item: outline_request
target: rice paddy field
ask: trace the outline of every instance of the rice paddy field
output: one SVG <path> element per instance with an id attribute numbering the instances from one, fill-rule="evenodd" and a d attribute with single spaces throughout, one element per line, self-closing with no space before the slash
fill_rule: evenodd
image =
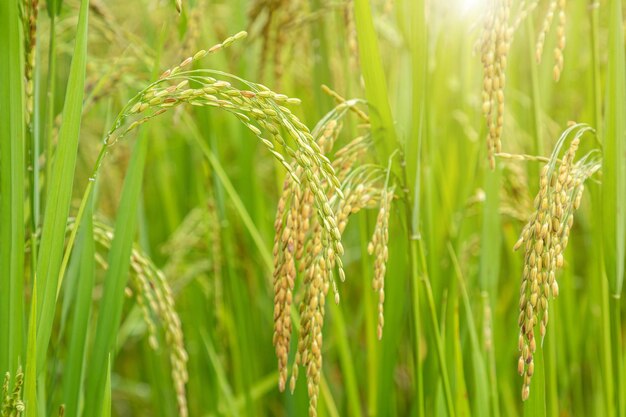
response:
<path id="1" fill-rule="evenodd" d="M 109 0 L 1 0 L 0 11 L 0 417 L 215 416 L 626 417 L 626 310 L 622 298 L 626 252 L 626 73 L 622 0 Z"/>

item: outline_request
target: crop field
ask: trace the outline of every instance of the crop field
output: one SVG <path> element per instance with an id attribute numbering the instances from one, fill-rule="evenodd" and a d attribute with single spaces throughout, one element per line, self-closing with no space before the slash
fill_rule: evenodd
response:
<path id="1" fill-rule="evenodd" d="M 255 417 L 260 416 L 357 417 L 626 417 L 626 308 L 621 301 L 626 259 L 626 69 L 623 0 L 0 0 L 0 417 Z"/>

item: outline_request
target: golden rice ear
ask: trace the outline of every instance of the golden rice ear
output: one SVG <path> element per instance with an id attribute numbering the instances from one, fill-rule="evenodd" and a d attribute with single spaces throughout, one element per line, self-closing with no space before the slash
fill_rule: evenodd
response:
<path id="1" fill-rule="evenodd" d="M 563 58 L 566 41 L 566 13 L 565 13 L 567 2 L 566 0 L 551 0 L 549 5 L 540 31 L 537 38 L 536 49 L 535 51 L 537 63 L 541 62 L 543 52 L 546 38 L 551 28 L 555 14 L 558 14 L 558 21 L 556 31 L 556 45 L 554 51 L 554 58 L 553 77 L 555 81 L 559 81 L 563 68 Z"/>
<path id="2" fill-rule="evenodd" d="M 22 394 L 24 382 L 24 375 L 21 365 L 17 369 L 13 383 L 13 389 L 10 391 L 11 381 L 11 374 L 8 372 L 5 373 L 1 394 L 0 401 L 0 409 L 3 413 L 3 415 L 22 415 L 25 409 L 24 403 L 22 399 Z"/>
<path id="3" fill-rule="evenodd" d="M 379 340 L 382 338 L 384 323 L 384 301 L 385 297 L 384 286 L 384 281 L 386 273 L 386 267 L 388 259 L 388 240 L 389 236 L 388 229 L 391 202 L 394 197 L 394 189 L 382 190 L 381 205 L 378 214 L 373 236 L 371 241 L 368 246 L 368 252 L 371 247 L 370 254 L 374 255 L 375 259 L 373 283 L 373 288 L 378 294 L 378 316 L 377 335 Z"/>
<path id="4" fill-rule="evenodd" d="M 495 1 L 493 7 L 489 9 L 485 18 L 485 24 L 480 42 L 481 61 L 483 66 L 482 112 L 487 122 L 487 146 L 489 163 L 492 169 L 495 167 L 495 154 L 501 152 L 501 141 L 504 119 L 504 90 L 506 82 L 506 71 L 508 55 L 514 31 L 514 26 L 510 21 L 512 0 Z"/>
<path id="5" fill-rule="evenodd" d="M 369 134 L 356 138 L 335 152 L 333 161 L 328 160 L 340 182 L 340 188 L 326 178 L 320 178 L 321 186 L 317 189 L 315 184 L 297 183 L 290 177 L 286 178 L 278 205 L 275 221 L 274 256 L 274 329 L 273 341 L 278 361 L 280 390 L 286 389 L 288 374 L 288 351 L 291 341 L 293 292 L 299 271 L 302 278 L 299 306 L 299 328 L 296 352 L 289 386 L 293 393 L 301 365 L 305 369 L 309 402 L 309 416 L 316 417 L 322 368 L 322 333 L 328 292 L 332 288 L 335 302 L 339 303 L 340 298 L 334 274 L 336 267 L 341 281 L 345 280 L 341 256 L 332 243 L 332 239 L 341 237 L 347 226 L 350 216 L 364 208 L 379 208 L 372 251 L 376 258 L 374 284 L 379 296 L 379 315 L 378 334 L 382 334 L 383 323 L 384 279 L 387 258 L 388 224 L 391 202 L 394 197 L 394 188 L 388 186 L 389 178 L 386 170 L 376 165 L 363 163 L 363 159 L 372 143 Z M 341 118 L 351 109 L 358 117 L 359 113 L 353 109 L 356 101 L 348 102 L 338 95 L 340 104 L 317 125 L 312 134 L 319 149 L 330 153 L 342 127 Z M 332 236 L 326 223 L 330 222 L 326 217 L 312 215 L 316 206 L 314 195 L 319 189 L 329 197 L 327 203 L 316 208 L 325 216 L 331 217 L 336 225 L 337 236 Z M 309 180 L 302 167 L 293 162 L 292 169 L 297 175 Z M 320 167 L 312 167 L 313 178 L 320 177 Z"/>
<path id="6" fill-rule="evenodd" d="M 556 280 L 556 272 L 563 267 L 563 254 L 567 246 L 570 231 L 573 224 L 573 213 L 579 206 L 585 180 L 599 169 L 600 163 L 587 155 L 578 162 L 574 162 L 581 135 L 589 129 L 580 125 L 574 125 L 567 129 L 559 140 L 555 149 L 540 175 L 540 187 L 535 202 L 536 211 L 523 229 L 520 239 L 514 247 L 519 248 L 525 245 L 525 264 L 521 282 L 519 309 L 519 324 L 520 330 L 519 345 L 521 353 L 518 364 L 518 371 L 523 377 L 522 400 L 528 399 L 531 378 L 534 372 L 533 356 L 537 346 L 535 332 L 538 325 L 541 342 L 545 336 L 548 323 L 548 299 L 558 297 L 558 284 Z M 577 129 L 568 149 L 559 161 L 558 157 L 564 142 L 569 134 Z"/>

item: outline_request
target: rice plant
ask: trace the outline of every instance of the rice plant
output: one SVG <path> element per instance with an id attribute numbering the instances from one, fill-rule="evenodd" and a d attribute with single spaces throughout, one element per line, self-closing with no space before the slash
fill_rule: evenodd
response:
<path id="1" fill-rule="evenodd" d="M 626 416 L 626 348 L 622 297 L 626 249 L 626 82 L 622 1 L 509 0 L 185 1 L 3 0 L 0 7 L 0 416 L 199 416 L 487 416 Z"/>

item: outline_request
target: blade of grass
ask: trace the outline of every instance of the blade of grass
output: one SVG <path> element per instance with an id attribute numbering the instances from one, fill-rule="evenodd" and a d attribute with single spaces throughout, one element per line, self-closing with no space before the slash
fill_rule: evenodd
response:
<path id="1" fill-rule="evenodd" d="M 22 72 L 23 68 L 22 38 L 20 30 L 20 18 L 17 1 L 2 1 L 0 5 L 0 88 L 0 114 L 2 118 L 0 126 L 0 218 L 2 225 L 0 232 L 0 321 L 0 372 L 15 371 L 18 365 L 18 358 L 23 356 L 23 309 L 24 233 L 24 113 Z"/>
<path id="2" fill-rule="evenodd" d="M 450 387 L 449 376 L 447 368 L 444 344 L 440 331 L 439 322 L 432 289 L 428 275 L 427 265 L 423 245 L 423 241 L 419 239 L 418 244 L 419 257 L 422 269 L 421 272 L 421 279 L 426 292 L 427 301 L 432 329 L 435 339 L 435 344 L 440 374 L 444 393 L 446 410 L 449 417 L 455 417 L 452 392 Z"/>
<path id="3" fill-rule="evenodd" d="M 53 157 L 53 153 L 54 149 L 53 140 L 55 109 L 56 77 L 56 60 L 57 56 L 56 51 L 56 12 L 52 11 L 51 5 L 56 2 L 52 1 L 47 2 L 49 9 L 50 20 L 48 42 L 48 67 L 47 80 L 46 103 L 46 108 L 45 135 L 43 136 L 45 143 L 46 166 L 45 178 L 50 180 Z M 45 188 L 49 188 L 47 184 Z"/>
<path id="4" fill-rule="evenodd" d="M 33 290 L 28 327 L 27 352 L 27 357 L 25 376 L 25 392 L 24 396 L 25 410 L 25 417 L 37 417 L 39 414 L 37 399 L 37 369 L 36 365 L 37 353 L 36 337 L 37 321 L 36 309 L 37 293 L 35 286 Z"/>
<path id="5" fill-rule="evenodd" d="M 460 289 L 467 323 L 471 347 L 475 389 L 474 400 L 474 413 L 478 416 L 488 416 L 490 412 L 489 405 L 489 391 L 483 388 L 489 386 L 485 361 L 483 356 L 477 328 L 474 318 L 468 293 L 465 280 L 455 252 L 451 244 L 448 244 L 448 248 Z"/>
<path id="6" fill-rule="evenodd" d="M 423 140 L 423 136 L 427 133 L 426 122 L 428 120 L 426 114 L 427 108 L 425 104 L 427 99 L 427 92 L 426 85 L 428 74 L 427 68 L 428 62 L 428 35 L 424 0 L 408 0 L 407 2 L 409 21 L 408 28 L 410 29 L 406 40 L 409 44 L 411 56 L 411 65 L 413 73 L 412 104 L 414 115 L 412 119 L 412 129 L 414 136 L 408 137 L 405 146 L 405 152 L 407 156 L 407 165 L 406 169 L 408 177 L 407 185 L 411 188 L 413 202 L 411 222 L 411 235 L 418 238 L 421 206 L 420 202 L 421 194 L 421 166 L 420 159 Z"/>
<path id="7" fill-rule="evenodd" d="M 500 195 L 501 169 L 497 161 L 494 170 L 489 169 L 488 164 L 484 164 L 484 184 L 485 198 L 483 210 L 481 244 L 479 287 L 485 303 L 483 311 L 487 308 L 493 310 L 497 291 L 498 279 L 500 271 L 500 255 L 502 238 L 500 212 Z M 489 386 L 491 405 L 491 411 L 490 415 L 499 416 L 499 410 L 497 386 L 497 379 L 495 365 L 495 354 L 492 340 L 488 349 L 486 343 L 481 344 L 481 349 L 485 358 L 489 374 Z"/>
<path id="8" fill-rule="evenodd" d="M 41 193 L 40 180 L 41 162 L 40 164 L 41 146 L 41 140 L 43 133 L 43 128 L 42 123 L 43 115 L 39 106 L 34 103 L 41 103 L 41 95 L 43 75 L 42 64 L 41 42 L 37 42 L 34 49 L 35 59 L 33 81 L 34 86 L 33 99 L 33 122 L 29 132 L 30 136 L 28 153 L 28 166 L 27 170 L 30 171 L 29 177 L 30 219 L 30 226 L 31 260 L 30 271 L 33 281 L 37 265 L 37 256 L 38 250 L 37 233 L 40 223 Z"/>
<path id="9" fill-rule="evenodd" d="M 349 411 L 348 415 L 358 417 L 362 416 L 356 380 L 356 375 L 353 358 L 348 342 L 349 340 L 344 319 L 343 314 L 339 306 L 331 301 L 330 306 L 330 310 L 332 314 L 333 328 L 335 335 L 335 339 L 338 346 L 345 388 L 348 400 L 348 407 Z"/>
<path id="10" fill-rule="evenodd" d="M 90 368 L 85 387 L 85 410 L 102 410 L 105 391 L 107 359 L 114 346 L 115 338 L 121 319 L 122 309 L 124 301 L 124 292 L 129 272 L 130 258 L 136 226 L 138 202 L 140 195 L 147 150 L 147 138 L 142 133 L 135 146 L 125 179 L 116 221 L 115 232 L 108 258 L 109 267 L 105 275 L 103 293 L 94 340 L 93 349 L 89 359 Z"/>
<path id="11" fill-rule="evenodd" d="M 332 396 L 329 385 L 328 386 L 327 378 L 323 377 L 320 382 L 320 390 L 322 395 L 321 398 L 322 405 L 326 408 L 327 414 L 331 417 L 341 417 L 338 411 L 337 406 Z"/>
<path id="12" fill-rule="evenodd" d="M 608 59 L 606 86 L 607 93 L 603 145 L 602 213 L 603 229 L 603 255 L 610 293 L 611 318 L 613 331 L 612 339 L 612 352 L 614 371 L 615 414 L 624 417 L 625 409 L 622 354 L 622 341 L 620 317 L 620 300 L 623 286 L 626 237 L 626 147 L 625 143 L 626 111 L 626 87 L 622 4 L 622 0 L 611 0 L 608 5 L 610 18 L 609 22 Z"/>
<path id="13" fill-rule="evenodd" d="M 187 122 L 192 131 L 192 135 L 195 143 L 199 146 L 201 151 L 209 161 L 214 171 L 232 202 L 249 232 L 259 251 L 265 265 L 269 271 L 273 271 L 273 262 L 271 253 L 269 247 L 264 241 L 258 229 L 244 205 L 234 187 L 223 168 L 219 160 L 204 140 L 198 128 L 192 120 L 188 117 Z"/>
<path id="14" fill-rule="evenodd" d="M 459 312 L 459 303 L 458 296 L 454 297 L 453 318 L 453 331 L 454 335 L 453 339 L 454 353 L 454 360 L 456 379 L 456 385 L 455 389 L 456 393 L 455 405 L 458 415 L 464 417 L 468 417 L 472 414 L 470 412 L 469 397 L 464 372 L 463 355 L 461 343 L 462 343 L 460 323 Z"/>
<path id="15" fill-rule="evenodd" d="M 379 161 L 386 163 L 396 146 L 396 134 L 391 109 L 389 103 L 386 80 L 379 49 L 377 37 L 374 27 L 371 11 L 370 0 L 354 0 L 355 21 L 357 33 L 362 74 L 365 84 L 366 96 L 370 110 L 370 119 Z"/>
<path id="16" fill-rule="evenodd" d="M 234 396 L 225 372 L 211 340 L 205 331 L 201 331 L 201 335 L 203 343 L 217 376 L 219 385 L 222 392 L 224 403 L 228 411 L 228 415 L 235 417 L 240 415 L 239 410 L 235 402 Z"/>
<path id="17" fill-rule="evenodd" d="M 602 337 L 602 349 L 603 383 L 604 387 L 603 391 L 605 402 L 605 414 L 609 417 L 615 416 L 612 404 L 614 392 L 613 381 L 614 381 L 611 348 L 611 332 L 609 306 L 609 295 L 608 280 L 605 276 L 602 258 L 602 249 L 596 246 L 594 261 L 595 272 L 600 278 Z M 601 66 L 600 62 L 599 17 L 599 4 L 594 0 L 590 0 L 589 5 L 590 10 L 588 14 L 590 20 L 591 34 L 589 38 L 591 45 L 593 88 L 593 107 L 594 123 L 598 138 L 603 138 L 602 111 Z M 594 227 L 592 227 L 592 239 L 596 242 L 600 242 L 604 239 L 602 219 L 594 218 Z M 602 208 L 602 198 L 601 191 L 596 187 L 591 187 L 592 207 L 601 212 Z"/>
<path id="18" fill-rule="evenodd" d="M 71 64 L 61 127 L 59 133 L 58 146 L 55 161 L 50 173 L 46 198 L 47 204 L 44 216 L 37 269 L 37 288 L 39 297 L 37 343 L 39 356 L 37 361 L 39 372 L 43 369 L 52 328 L 57 296 L 57 289 L 64 245 L 66 224 L 70 206 L 80 129 L 85 76 L 88 20 L 88 0 L 81 0 L 75 46 Z"/>
<path id="19" fill-rule="evenodd" d="M 106 374 L 106 378 L 104 390 L 104 397 L 101 416 L 104 417 L 111 417 L 112 400 L 111 381 L 111 355 L 109 354 L 108 356 Z"/>
<path id="20" fill-rule="evenodd" d="M 422 333 L 418 253 L 418 241 L 420 236 L 421 196 L 421 156 L 423 137 L 427 132 L 426 123 L 426 88 L 428 57 L 428 33 L 425 14 L 425 2 L 421 0 L 410 0 L 404 2 L 408 10 L 406 14 L 408 18 L 408 32 L 405 37 L 410 49 L 412 76 L 412 106 L 417 117 L 412 118 L 412 130 L 415 134 L 406 138 L 405 151 L 407 157 L 405 175 L 407 176 L 406 185 L 411 193 L 411 206 L 407 205 L 407 220 L 410 227 L 409 244 L 411 273 L 412 317 L 414 337 L 414 360 L 417 397 L 417 417 L 425 416 L 424 400 L 422 354 Z"/>
<path id="21" fill-rule="evenodd" d="M 252 389 L 250 394 L 252 398 L 256 400 L 264 397 L 265 395 L 273 390 L 278 382 L 278 372 L 274 372 L 264 377 L 256 383 Z M 234 399 L 234 404 L 238 410 L 243 408 L 245 403 L 243 396 L 239 396 Z M 216 414 L 208 414 L 203 417 L 216 417 Z"/>
<path id="22" fill-rule="evenodd" d="M 95 246 L 93 236 L 93 225 L 92 216 L 93 206 L 93 194 L 89 199 L 82 223 L 79 241 L 74 250 L 74 256 L 79 257 L 79 266 L 75 280 L 77 284 L 76 295 L 73 305 L 74 320 L 72 325 L 66 365 L 64 370 L 63 385 L 63 401 L 66 407 L 67 416 L 79 415 L 79 404 L 84 373 L 85 354 L 88 335 L 88 327 L 91 311 L 92 294 L 95 277 L 95 266 L 94 262 Z"/>

